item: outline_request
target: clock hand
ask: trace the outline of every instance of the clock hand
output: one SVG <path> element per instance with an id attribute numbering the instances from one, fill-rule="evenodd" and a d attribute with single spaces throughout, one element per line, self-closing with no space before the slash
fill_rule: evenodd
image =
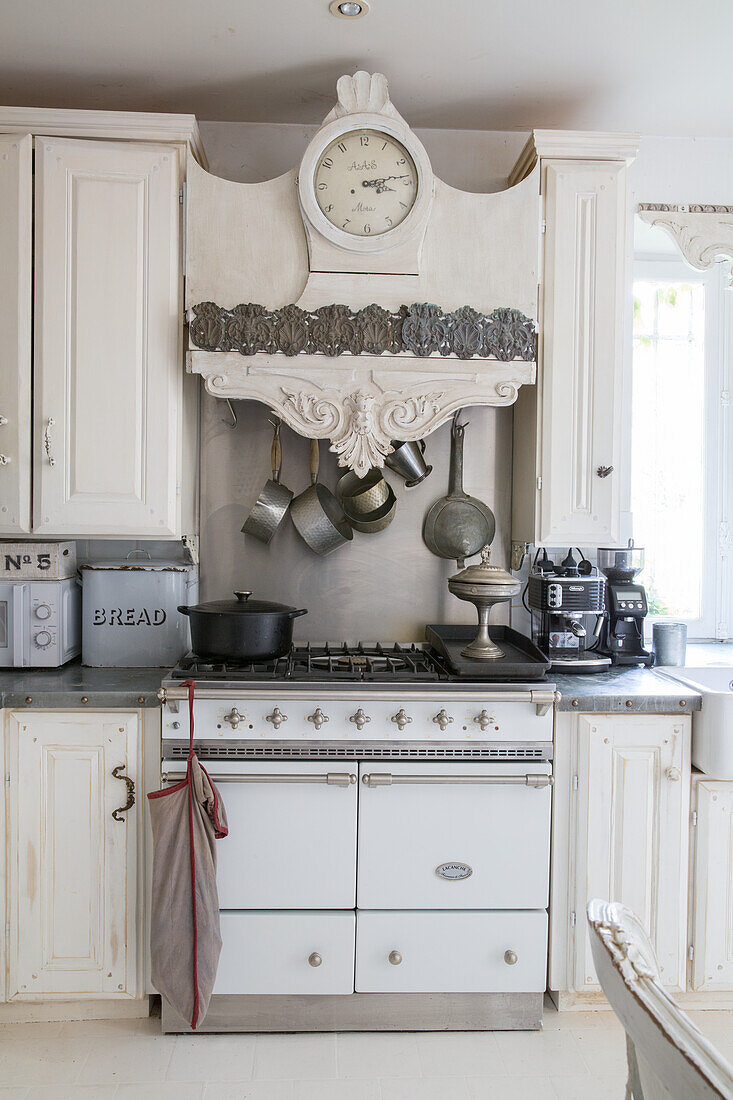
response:
<path id="1" fill-rule="evenodd" d="M 387 181 L 392 180 L 402 179 L 407 177 L 410 173 L 406 173 L 401 175 L 392 175 L 371 180 L 362 180 L 362 187 L 368 187 L 372 186 L 376 188 L 378 193 L 384 190 L 394 191 L 394 189 L 386 186 Z"/>

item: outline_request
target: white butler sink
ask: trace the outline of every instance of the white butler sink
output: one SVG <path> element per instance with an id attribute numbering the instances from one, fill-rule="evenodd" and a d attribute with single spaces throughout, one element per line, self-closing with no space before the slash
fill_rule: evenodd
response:
<path id="1" fill-rule="evenodd" d="M 658 668 L 654 670 L 703 694 L 702 709 L 693 715 L 692 741 L 692 765 L 706 774 L 719 779 L 733 779 L 733 667 L 687 667 L 683 668 Z"/>

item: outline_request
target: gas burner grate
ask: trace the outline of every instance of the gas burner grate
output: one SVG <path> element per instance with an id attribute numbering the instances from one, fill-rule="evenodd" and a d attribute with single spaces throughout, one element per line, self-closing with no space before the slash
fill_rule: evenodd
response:
<path id="1" fill-rule="evenodd" d="M 190 654 L 182 659 L 171 674 L 173 679 L 186 680 L 243 682 L 252 681 L 287 681 L 322 682 L 326 681 L 433 682 L 450 680 L 447 668 L 437 654 L 416 644 L 333 644 L 315 645 L 308 643 L 301 646 L 294 646 L 286 656 L 270 661 L 238 664 L 208 661 Z"/>
<path id="2" fill-rule="evenodd" d="M 548 761 L 552 759 L 552 745 L 548 743 L 429 743 L 352 742 L 348 743 L 304 742 L 216 742 L 196 741 L 195 747 L 204 765 L 210 760 L 285 759 L 344 759 L 461 760 L 503 761 L 507 762 Z M 171 760 L 182 760 L 188 756 L 188 743 L 166 744 L 166 754 Z"/>

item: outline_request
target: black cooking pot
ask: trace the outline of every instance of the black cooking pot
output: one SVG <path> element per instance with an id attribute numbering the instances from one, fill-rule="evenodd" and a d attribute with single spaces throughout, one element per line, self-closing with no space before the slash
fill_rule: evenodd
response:
<path id="1" fill-rule="evenodd" d="M 215 601 L 191 606 L 179 606 L 178 610 L 190 618 L 193 651 L 198 657 L 232 661 L 249 661 L 273 659 L 285 655 L 292 645 L 293 620 L 307 613 L 306 609 L 299 610 L 279 603 L 250 599 L 252 593 L 248 591 L 235 591 L 236 600 Z"/>

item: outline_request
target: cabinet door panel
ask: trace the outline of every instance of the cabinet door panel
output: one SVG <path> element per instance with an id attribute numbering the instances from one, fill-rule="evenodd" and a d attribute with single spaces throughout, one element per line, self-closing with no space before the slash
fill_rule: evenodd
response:
<path id="1" fill-rule="evenodd" d="M 547 224 L 543 302 L 542 406 L 540 521 L 537 542 L 554 546 L 572 542 L 587 547 L 619 540 L 620 534 L 620 396 L 622 357 L 625 227 L 625 164 L 612 162 L 586 162 L 581 165 L 558 161 L 545 162 L 544 183 Z M 600 478 L 598 468 L 613 467 L 611 474 Z"/>
<path id="2" fill-rule="evenodd" d="M 695 866 L 692 896 L 694 955 L 692 969 L 692 987 L 695 991 L 710 990 L 726 991 L 733 989 L 733 782 L 700 780 L 696 785 L 697 797 L 697 829 L 692 831 L 695 836 Z"/>
<path id="3" fill-rule="evenodd" d="M 22 1000 L 57 995 L 76 997 L 138 996 L 137 943 L 139 932 L 136 913 L 137 807 L 118 822 L 111 813 L 126 802 L 125 784 L 112 775 L 113 768 L 123 764 L 126 773 L 136 779 L 138 759 L 138 716 L 134 713 L 75 714 L 71 712 L 16 712 L 10 719 L 10 901 L 9 998 Z"/>
<path id="4" fill-rule="evenodd" d="M 43 138 L 36 142 L 36 361 L 34 531 L 45 534 L 169 536 L 177 534 L 179 509 L 177 490 L 181 376 L 180 352 L 178 171 L 175 151 L 167 147 Z"/>
<path id="5" fill-rule="evenodd" d="M 32 236 L 32 140 L 30 136 L 0 136 L 0 314 L 0 327 L 3 343 L 3 359 L 0 368 L 0 534 L 26 533 L 30 531 L 31 483 L 31 278 Z"/>
<path id="6" fill-rule="evenodd" d="M 690 728 L 688 719 L 635 716 L 585 716 L 578 717 L 579 801 L 577 820 L 578 846 L 576 880 L 575 989 L 598 990 L 585 920 L 586 901 L 594 897 L 620 902 L 632 909 L 650 932 L 661 969 L 664 986 L 684 990 L 687 900 L 690 761 Z"/>

